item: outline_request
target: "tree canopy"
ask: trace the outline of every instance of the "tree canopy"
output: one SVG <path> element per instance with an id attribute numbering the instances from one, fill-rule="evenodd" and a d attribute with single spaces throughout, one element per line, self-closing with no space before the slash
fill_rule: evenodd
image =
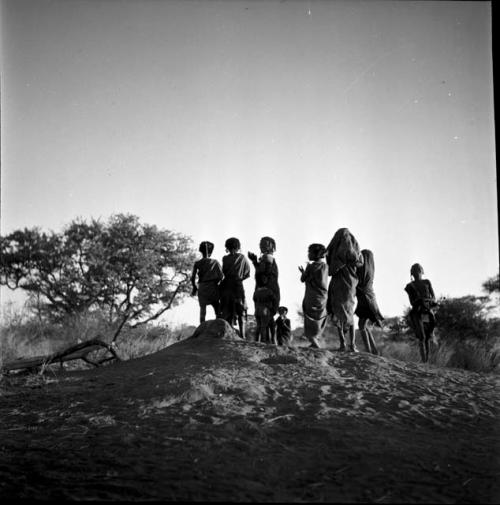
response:
<path id="1" fill-rule="evenodd" d="M 106 221 L 75 219 L 60 232 L 44 232 L 37 228 L 17 230 L 6 236 L 0 237 L 0 284 L 12 289 L 21 289 L 37 300 L 36 307 L 40 315 L 53 321 L 95 310 L 102 310 L 115 328 L 114 341 L 124 325 L 136 326 L 156 319 L 167 310 L 176 305 L 189 291 L 189 278 L 195 255 L 190 238 L 179 233 L 159 229 L 153 225 L 142 224 L 137 216 L 126 214 L 115 214 Z"/>

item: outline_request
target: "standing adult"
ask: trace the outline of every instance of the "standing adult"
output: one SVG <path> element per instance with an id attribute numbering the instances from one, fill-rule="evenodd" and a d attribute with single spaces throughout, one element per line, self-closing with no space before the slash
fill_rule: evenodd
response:
<path id="1" fill-rule="evenodd" d="M 372 251 L 364 248 L 361 252 L 363 257 L 363 264 L 357 268 L 358 284 L 356 288 L 357 305 L 355 311 L 359 319 L 358 325 L 367 352 L 377 355 L 379 354 L 370 328 L 370 324 L 374 324 L 381 327 L 381 323 L 384 319 L 379 309 L 374 292 L 373 285 L 375 268 L 374 263 L 374 257 Z"/>
<path id="2" fill-rule="evenodd" d="M 356 288 L 358 281 L 356 269 L 363 264 L 363 258 L 357 240 L 347 228 L 340 228 L 335 233 L 327 248 L 326 259 L 328 266 L 328 273 L 331 277 L 328 293 L 328 310 L 332 317 L 333 323 L 337 328 L 340 344 L 338 351 L 346 351 L 345 335 L 349 333 L 350 340 L 349 351 L 358 352 L 355 344 L 354 315 L 356 300 Z"/>

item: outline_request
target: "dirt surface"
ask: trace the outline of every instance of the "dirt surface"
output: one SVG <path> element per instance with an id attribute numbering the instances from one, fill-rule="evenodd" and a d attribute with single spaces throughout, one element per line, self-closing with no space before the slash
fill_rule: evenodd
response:
<path id="1" fill-rule="evenodd" d="M 500 447 L 498 377 L 396 361 L 365 354 L 336 353 L 328 350 L 299 347 L 282 348 L 242 341 L 221 320 L 204 323 L 194 336 L 153 355 L 92 370 L 4 379 L 0 385 L 0 498 L 121 500 L 292 501 L 443 503 L 499 503 Z"/>

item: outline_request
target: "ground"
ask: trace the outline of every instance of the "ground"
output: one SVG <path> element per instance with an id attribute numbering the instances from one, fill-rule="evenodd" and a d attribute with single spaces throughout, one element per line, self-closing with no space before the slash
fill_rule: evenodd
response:
<path id="1" fill-rule="evenodd" d="M 353 354 L 301 347 L 278 347 L 243 341 L 221 320 L 205 322 L 192 337 L 149 356 L 86 371 L 49 373 L 42 376 L 4 378 L 0 388 L 0 496 L 4 498 L 134 500 L 247 501 L 309 501 L 398 503 L 498 503 L 500 499 L 499 424 L 498 376 L 405 363 L 363 353 Z"/>

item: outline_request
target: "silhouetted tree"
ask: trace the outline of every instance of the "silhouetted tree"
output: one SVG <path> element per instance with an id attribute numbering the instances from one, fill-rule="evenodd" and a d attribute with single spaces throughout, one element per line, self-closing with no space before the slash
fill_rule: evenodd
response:
<path id="1" fill-rule="evenodd" d="M 72 221 L 61 233 L 43 232 L 38 228 L 18 230 L 0 239 L 0 284 L 12 289 L 22 289 L 37 302 L 31 305 L 44 317 L 54 321 L 96 310 L 104 311 L 114 328 L 113 342 L 125 325 L 135 327 L 153 320 L 178 303 L 189 290 L 189 276 L 195 256 L 190 238 L 181 234 L 159 229 L 155 226 L 140 223 L 138 216 L 119 214 L 110 217 L 106 224 L 94 219 L 89 222 L 79 219 Z"/>

